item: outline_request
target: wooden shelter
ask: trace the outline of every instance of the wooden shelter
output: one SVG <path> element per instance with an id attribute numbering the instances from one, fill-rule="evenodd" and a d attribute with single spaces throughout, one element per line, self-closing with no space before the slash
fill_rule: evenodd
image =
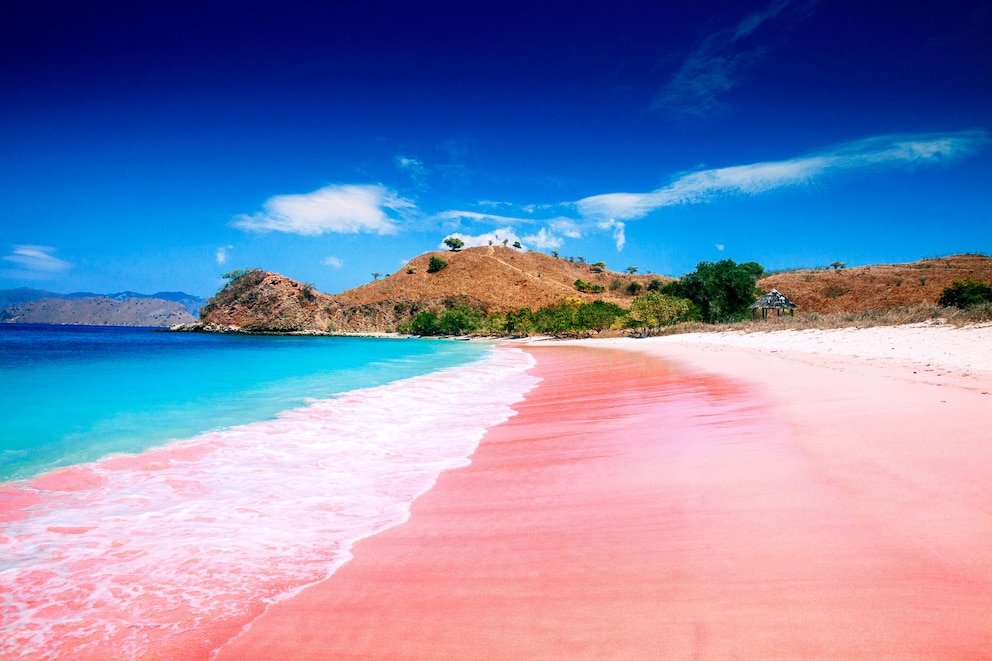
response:
<path id="1" fill-rule="evenodd" d="M 749 306 L 752 311 L 752 319 L 755 319 L 759 308 L 762 312 L 762 318 L 767 319 L 769 310 L 776 310 L 776 315 L 780 316 L 782 310 L 788 310 L 790 314 L 794 316 L 794 311 L 799 308 L 784 295 L 773 288 L 772 290 L 759 298 L 756 302 Z"/>

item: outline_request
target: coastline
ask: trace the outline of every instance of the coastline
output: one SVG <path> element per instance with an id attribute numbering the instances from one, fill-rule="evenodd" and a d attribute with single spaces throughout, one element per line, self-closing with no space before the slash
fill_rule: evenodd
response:
<path id="1" fill-rule="evenodd" d="M 487 433 L 468 467 L 443 473 L 434 488 L 414 503 L 408 523 L 356 544 L 354 558 L 331 578 L 271 607 L 248 631 L 221 649 L 217 659 L 308 658 L 727 658 L 982 658 L 992 646 L 987 604 L 992 602 L 992 516 L 988 503 L 988 476 L 992 470 L 992 375 L 986 363 L 991 329 L 946 329 L 952 338 L 977 330 L 977 343 L 948 349 L 932 328 L 895 329 L 899 344 L 858 346 L 859 330 L 812 345 L 769 333 L 764 346 L 740 347 L 740 341 L 716 335 L 634 339 L 517 342 L 538 360 L 532 374 L 544 380 L 518 407 L 518 415 Z"/>

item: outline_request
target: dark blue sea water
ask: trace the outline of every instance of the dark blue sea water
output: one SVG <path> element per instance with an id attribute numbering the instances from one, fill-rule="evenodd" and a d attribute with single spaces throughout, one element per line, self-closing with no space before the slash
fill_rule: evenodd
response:
<path id="1" fill-rule="evenodd" d="M 208 430 L 273 418 L 278 412 L 300 407 L 309 400 L 326 398 L 343 392 L 381 384 L 469 362 L 482 356 L 488 347 L 473 343 L 394 339 L 226 335 L 171 333 L 132 328 L 0 324 L 0 482 L 28 477 L 53 468 L 95 460 L 110 453 L 134 453 L 173 439 L 187 438 Z"/>

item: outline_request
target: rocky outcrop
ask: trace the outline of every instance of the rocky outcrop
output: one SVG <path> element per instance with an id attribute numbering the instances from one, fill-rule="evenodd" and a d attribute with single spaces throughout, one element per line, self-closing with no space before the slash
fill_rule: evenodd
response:
<path id="1" fill-rule="evenodd" d="M 230 282 L 200 310 L 202 324 L 254 332 L 336 331 L 334 322 L 339 305 L 332 297 L 318 292 L 310 285 L 301 283 L 277 274 L 259 270 L 252 270 Z"/>
<path id="2" fill-rule="evenodd" d="M 336 297 L 317 292 L 313 287 L 278 274 L 259 270 L 253 270 L 232 281 L 204 306 L 198 323 L 177 325 L 172 329 L 179 331 L 312 334 L 317 333 L 343 333 L 372 334 L 394 332 L 397 326 L 422 310 L 440 312 L 456 303 L 485 309 L 483 302 L 465 297 L 452 297 L 415 300 L 404 298 L 347 304 L 343 303 Z"/>

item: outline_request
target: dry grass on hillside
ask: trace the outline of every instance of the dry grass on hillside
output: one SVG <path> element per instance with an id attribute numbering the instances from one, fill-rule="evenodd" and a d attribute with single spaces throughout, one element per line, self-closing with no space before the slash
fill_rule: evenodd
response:
<path id="1" fill-rule="evenodd" d="M 977 280 L 992 283 L 992 257 L 974 254 L 966 254 L 924 260 L 906 264 L 876 265 L 839 269 L 799 270 L 774 274 L 759 280 L 757 285 L 764 290 L 777 289 L 798 305 L 803 314 L 862 313 L 936 304 L 943 290 L 957 280 Z"/>
<path id="2" fill-rule="evenodd" d="M 871 310 L 859 312 L 842 312 L 822 314 L 812 313 L 793 316 L 770 317 L 766 320 L 758 319 L 725 324 L 686 323 L 663 328 L 653 334 L 668 335 L 688 333 L 737 331 L 745 333 L 785 330 L 802 330 L 844 328 L 862 328 L 927 323 L 942 325 L 947 324 L 958 327 L 976 324 L 986 324 L 992 322 L 992 303 L 966 310 L 943 308 L 937 305 L 921 304 L 883 311 Z"/>
<path id="3" fill-rule="evenodd" d="M 631 274 L 605 270 L 599 272 L 589 263 L 574 262 L 537 252 L 523 252 L 503 246 L 490 246 L 465 249 L 457 252 L 434 252 L 419 256 L 395 273 L 335 296 L 336 300 L 345 305 L 367 305 L 389 300 L 420 300 L 464 296 L 484 303 L 492 313 L 527 307 L 534 309 L 558 303 L 571 296 L 587 301 L 602 299 L 628 308 L 634 297 L 625 291 L 629 283 L 636 281 L 645 287 L 656 278 L 668 283 L 672 278 L 650 274 Z M 582 293 L 573 286 L 576 279 L 604 286 L 604 292 L 597 294 Z M 448 262 L 448 266 L 435 273 L 428 273 L 430 256 L 436 256 Z"/>

